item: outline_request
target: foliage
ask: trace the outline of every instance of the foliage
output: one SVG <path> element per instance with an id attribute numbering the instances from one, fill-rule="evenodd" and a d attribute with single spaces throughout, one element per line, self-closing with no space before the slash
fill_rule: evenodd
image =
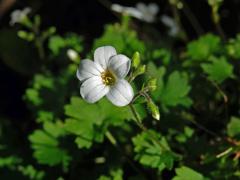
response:
<path id="1" fill-rule="evenodd" d="M 240 137 L 239 86 L 240 33 L 230 37 L 212 32 L 199 34 L 196 38 L 182 28 L 180 33 L 187 37 L 175 37 L 163 36 L 156 27 L 158 23 L 148 24 L 132 19 L 124 13 L 120 21 L 106 24 L 101 35 L 89 40 L 85 33 L 80 35 L 72 32 L 63 32 L 53 26 L 48 27 L 43 23 L 39 15 L 32 14 L 26 17 L 25 22 L 19 22 L 16 27 L 0 29 L 0 56 L 2 60 L 2 76 L 7 72 L 11 72 L 19 78 L 20 82 L 3 81 L 3 90 L 7 86 L 19 93 L 22 99 L 15 102 L 11 92 L 2 94 L 8 98 L 6 105 L 1 100 L 0 121 L 0 179 L 56 179 L 60 180 L 69 179 L 97 179 L 101 180 L 144 179 L 198 180 L 221 179 L 231 180 L 240 178 Z M 88 103 L 81 98 L 79 91 L 80 84 L 76 76 L 80 57 L 85 59 L 91 56 L 96 48 L 105 45 L 114 46 L 119 54 L 124 54 L 132 59 L 131 71 L 126 78 L 133 87 L 135 95 L 133 100 L 127 107 L 116 107 L 105 98 L 93 104 Z M 208 1 L 212 11 L 213 20 L 219 32 L 220 15 L 219 10 L 220 4 L 224 6 L 223 1 Z M 170 2 L 175 13 L 186 7 L 184 1 Z M 69 49 L 75 51 L 78 56 L 78 61 L 71 60 L 67 53 Z M 24 112 L 16 111 L 19 106 L 23 106 Z M 175 17 L 182 24 L 183 18 Z M 21 86 L 21 90 L 15 89 L 15 85 Z"/>
<path id="2" fill-rule="evenodd" d="M 62 164 L 65 170 L 68 166 L 69 162 L 71 159 L 66 150 L 65 150 L 60 147 L 60 143 L 58 139 L 62 136 L 64 136 L 65 132 L 62 127 L 63 127 L 63 125 L 59 120 L 57 123 L 45 122 L 43 125 L 43 130 L 35 130 L 29 137 L 30 142 L 32 143 L 32 147 L 34 151 L 33 155 L 37 160 L 39 164 L 46 164 L 52 166 L 59 164 Z"/>
<path id="3" fill-rule="evenodd" d="M 222 57 L 218 58 L 213 57 L 210 59 L 211 63 L 212 64 L 207 63 L 203 63 L 201 66 L 204 72 L 208 74 L 208 78 L 219 83 L 223 82 L 224 80 L 228 78 L 233 77 L 233 66 L 229 63 L 227 62 L 226 58 Z"/>
<path id="4" fill-rule="evenodd" d="M 202 61 L 206 61 L 210 55 L 212 55 L 218 53 L 221 48 L 221 41 L 219 37 L 211 34 L 207 34 L 207 35 L 200 37 L 198 40 L 194 41 L 193 41 L 187 45 L 187 53 L 189 57 L 191 57 L 192 60 Z"/>
<path id="5" fill-rule="evenodd" d="M 167 82 L 163 87 L 162 91 L 160 94 L 160 99 L 162 102 L 164 106 L 171 106 L 182 105 L 186 107 L 189 107 L 192 103 L 191 99 L 187 96 L 191 88 L 188 84 L 188 77 L 184 74 L 177 71 L 175 71 L 169 75 Z"/>
<path id="6" fill-rule="evenodd" d="M 99 142 L 103 142 L 104 135 L 107 130 L 110 126 L 121 126 L 124 122 L 125 118 L 126 119 L 132 118 L 128 108 L 124 108 L 118 109 L 120 108 L 115 107 L 107 101 L 105 100 L 100 101 L 98 104 L 88 104 L 78 97 L 71 97 L 71 104 L 65 106 L 65 114 L 70 117 L 65 120 L 65 126 L 66 130 L 73 134 L 77 135 L 75 142 L 79 148 L 90 148 L 94 141 Z"/>
<path id="7" fill-rule="evenodd" d="M 183 166 L 181 167 L 176 169 L 176 172 L 177 176 L 176 176 L 171 180 L 193 180 L 191 179 L 200 180 L 207 180 L 207 178 L 206 178 L 201 174 L 193 170 L 192 169 L 185 166 Z"/>
<path id="8" fill-rule="evenodd" d="M 112 170 L 110 171 L 110 175 L 109 176 L 103 175 L 98 178 L 98 180 L 123 180 L 123 171 L 120 169 L 115 169 L 117 170 Z"/>
<path id="9" fill-rule="evenodd" d="M 236 117 L 231 117 L 230 121 L 227 126 L 227 132 L 230 137 L 232 137 L 236 136 L 240 137 L 240 119 Z"/>
<path id="10" fill-rule="evenodd" d="M 64 38 L 58 35 L 51 36 L 51 38 L 49 40 L 48 46 L 51 51 L 52 51 L 53 55 L 58 55 L 62 49 L 72 48 L 73 49 L 80 53 L 83 49 L 82 45 L 81 47 L 82 39 L 82 38 L 76 34 L 72 33 L 68 33 Z"/>
<path id="11" fill-rule="evenodd" d="M 146 50 L 146 46 L 145 45 L 142 41 L 138 39 L 136 32 L 128 28 L 128 21 L 129 21 L 128 17 L 123 17 L 122 22 L 122 24 L 117 23 L 112 25 L 108 25 L 105 27 L 105 31 L 103 35 L 98 39 L 95 40 L 93 47 L 94 50 L 98 47 L 106 45 L 110 45 L 114 46 L 117 50 L 118 52 L 123 53 L 129 56 L 133 56 L 132 55 L 135 51 L 139 51 L 140 53 L 144 55 Z"/>
<path id="12" fill-rule="evenodd" d="M 169 148 L 169 146 L 165 138 L 156 133 L 155 131 L 149 130 L 138 135 L 132 139 L 134 146 L 134 150 L 136 154 L 135 158 L 142 164 L 148 166 L 152 168 L 155 168 L 161 171 L 166 168 L 168 169 L 172 169 L 174 162 L 177 158 L 177 157 Z M 153 136 L 157 137 L 158 141 L 158 143 L 152 141 L 152 136 Z"/>

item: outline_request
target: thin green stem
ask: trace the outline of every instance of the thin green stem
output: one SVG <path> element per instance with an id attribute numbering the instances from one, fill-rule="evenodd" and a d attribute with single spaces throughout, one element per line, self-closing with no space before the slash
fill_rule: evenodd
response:
<path id="1" fill-rule="evenodd" d="M 32 32 L 33 31 L 35 35 L 35 45 L 37 49 L 40 59 L 43 60 L 45 59 L 45 53 L 43 45 L 44 41 L 44 40 L 41 35 L 40 33 L 39 26 L 35 24 L 33 24 L 31 28 Z"/>
<path id="2" fill-rule="evenodd" d="M 149 131 L 141 121 L 137 113 L 137 112 L 132 104 L 129 104 L 130 109 L 135 119 L 136 124 L 137 124 L 142 131 L 148 133 L 149 137 L 151 137 L 152 142 L 155 144 L 159 145 L 163 150 L 168 151 L 169 149 L 169 148 L 162 144 L 156 136 Z"/>
<path id="3" fill-rule="evenodd" d="M 227 39 L 222 27 L 219 22 L 215 22 L 215 26 L 218 33 L 221 37 L 223 40 L 224 41 L 225 41 L 226 43 Z"/>
<path id="4" fill-rule="evenodd" d="M 140 96 L 142 96 L 146 97 L 143 95 L 149 91 L 149 89 L 150 88 L 146 87 L 144 88 L 136 94 L 131 102 L 132 105 Z"/>
<path id="5" fill-rule="evenodd" d="M 230 148 L 229 148 L 222 152 L 217 155 L 216 154 L 216 158 L 220 158 L 224 156 L 229 154 L 233 149 L 231 146 Z"/>
<path id="6" fill-rule="evenodd" d="M 226 36 L 220 23 L 220 16 L 218 12 L 220 6 L 219 4 L 211 5 L 210 3 L 210 5 L 212 9 L 212 21 L 214 22 L 216 29 L 218 33 L 225 42 L 227 41 Z"/>
<path id="7" fill-rule="evenodd" d="M 187 42 L 189 38 L 188 37 L 186 31 L 183 26 L 180 19 L 180 15 L 178 9 L 177 10 L 176 6 L 174 6 L 171 4 L 170 3 L 172 11 L 174 18 L 174 19 L 178 26 L 182 31 L 182 35 L 181 37 L 184 42 Z"/>
<path id="8" fill-rule="evenodd" d="M 44 60 L 45 56 L 44 48 L 43 47 L 43 43 L 40 37 L 36 37 L 35 44 L 38 51 L 39 56 L 41 60 Z"/>
<path id="9" fill-rule="evenodd" d="M 208 79 L 206 79 L 210 81 L 213 86 L 217 89 L 222 96 L 224 100 L 225 105 L 228 101 L 228 97 L 227 96 L 215 81 Z"/>

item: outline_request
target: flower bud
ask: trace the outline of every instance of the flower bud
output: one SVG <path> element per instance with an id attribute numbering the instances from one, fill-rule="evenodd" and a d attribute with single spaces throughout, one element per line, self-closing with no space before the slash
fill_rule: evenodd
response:
<path id="1" fill-rule="evenodd" d="M 148 81 L 147 86 L 148 87 L 150 91 L 155 91 L 157 88 L 157 79 L 156 78 L 152 78 Z"/>
<path id="2" fill-rule="evenodd" d="M 20 38 L 30 42 L 31 41 L 33 40 L 35 36 L 34 35 L 33 33 L 21 30 L 17 32 L 18 37 L 20 37 Z"/>
<path id="3" fill-rule="evenodd" d="M 73 49 L 69 49 L 68 48 L 67 53 L 68 58 L 74 62 L 77 62 L 78 63 L 80 58 L 79 57 L 78 53 L 74 50 Z"/>
<path id="4" fill-rule="evenodd" d="M 138 67 L 135 72 L 137 76 L 145 73 L 146 69 L 146 65 L 142 65 L 138 66 Z"/>
<path id="5" fill-rule="evenodd" d="M 132 64 L 133 67 L 136 68 L 139 66 L 140 62 L 140 56 L 139 52 L 136 51 L 133 55 L 132 60 L 133 63 Z"/>
<path id="6" fill-rule="evenodd" d="M 158 106 L 151 100 L 150 99 L 147 103 L 148 108 L 151 113 L 153 118 L 157 120 L 160 120 L 160 114 Z"/>

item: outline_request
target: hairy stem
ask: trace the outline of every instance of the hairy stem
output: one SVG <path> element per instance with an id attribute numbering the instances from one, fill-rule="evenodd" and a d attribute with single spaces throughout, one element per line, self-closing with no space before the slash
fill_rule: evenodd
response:
<path id="1" fill-rule="evenodd" d="M 136 123 L 142 131 L 146 132 L 149 136 L 150 137 L 151 137 L 152 142 L 155 144 L 159 145 L 163 150 L 168 151 L 169 149 L 169 148 L 162 144 L 155 135 L 150 132 L 141 121 L 138 115 L 136 110 L 132 104 L 129 104 L 130 109 L 136 121 L 135 121 Z"/>

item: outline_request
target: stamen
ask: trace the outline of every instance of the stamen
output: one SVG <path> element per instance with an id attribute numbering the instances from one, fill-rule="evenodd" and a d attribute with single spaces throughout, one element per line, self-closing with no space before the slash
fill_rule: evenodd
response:
<path id="1" fill-rule="evenodd" d="M 104 84 L 107 85 L 114 85 L 116 81 L 116 77 L 115 76 L 111 71 L 107 69 L 107 70 L 101 73 L 101 77 Z"/>

